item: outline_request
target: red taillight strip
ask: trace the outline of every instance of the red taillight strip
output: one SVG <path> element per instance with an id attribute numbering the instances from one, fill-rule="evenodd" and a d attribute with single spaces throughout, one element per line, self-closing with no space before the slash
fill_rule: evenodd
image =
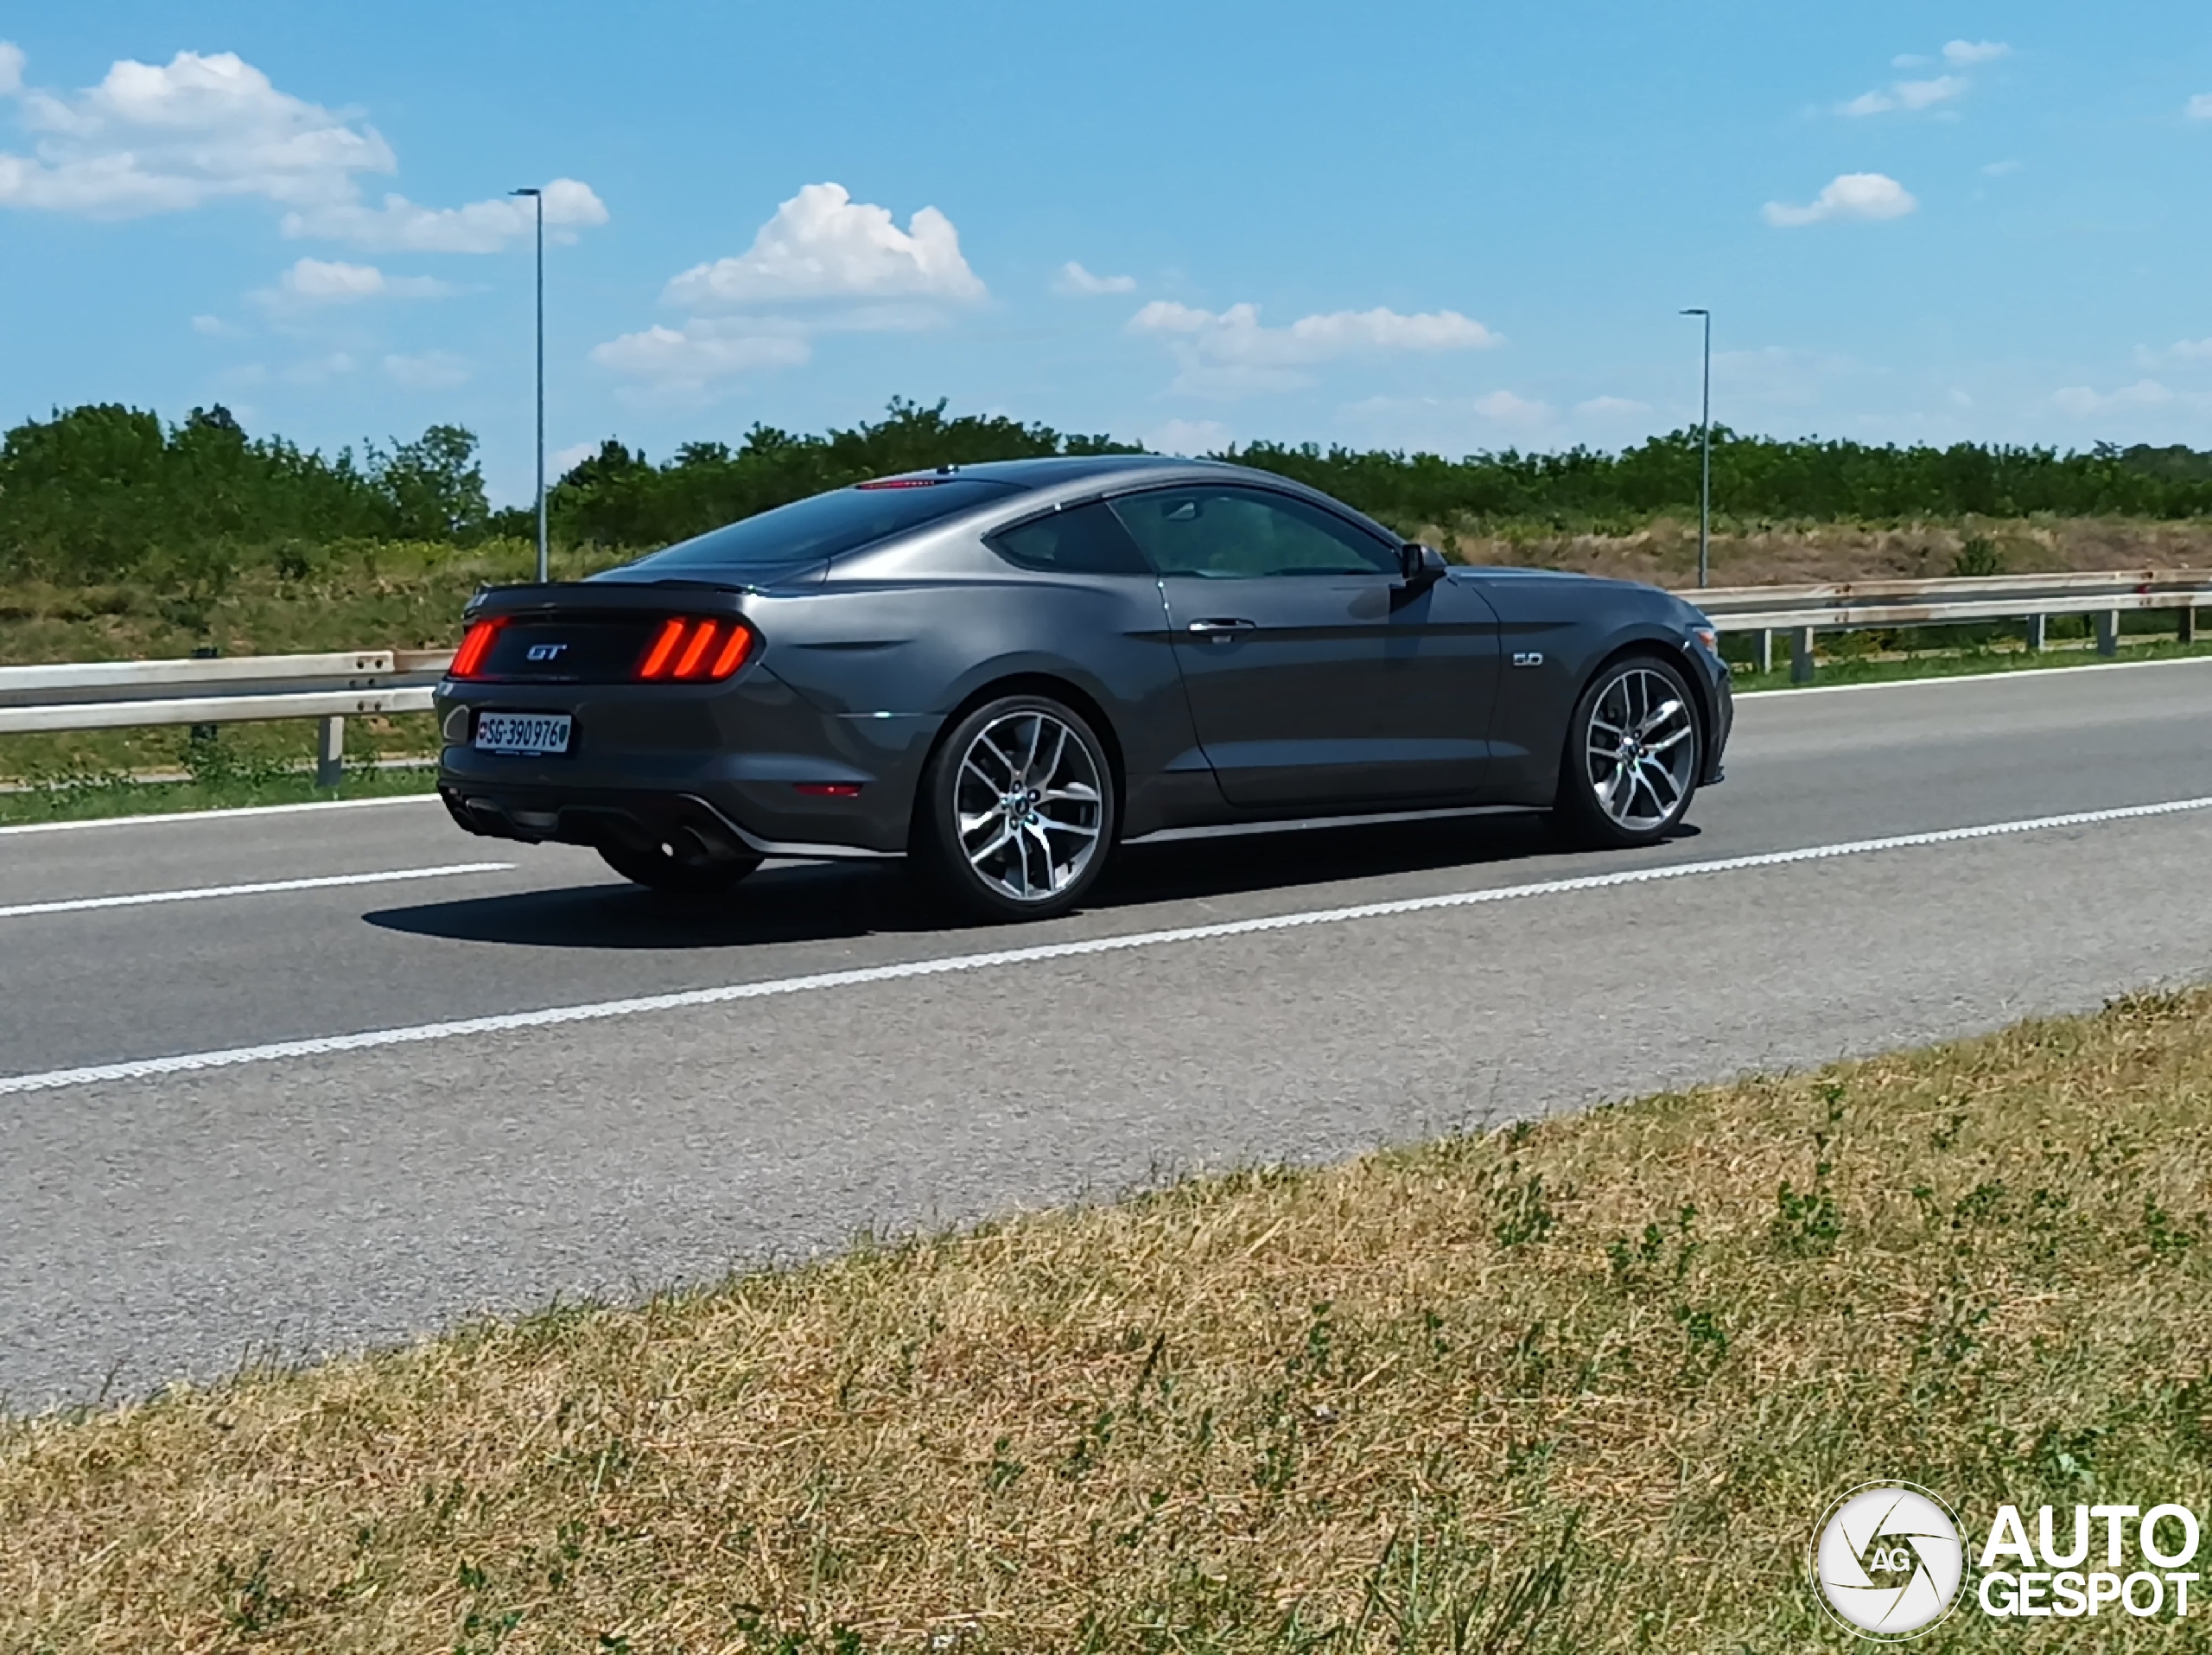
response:
<path id="1" fill-rule="evenodd" d="M 449 667 L 449 675 L 456 678 L 472 678 L 479 670 L 502 622 L 503 618 L 478 620 L 472 623 Z"/>
<path id="2" fill-rule="evenodd" d="M 741 623 L 734 623 L 732 633 L 709 672 L 708 678 L 721 680 L 734 672 L 748 657 L 753 639 L 751 630 Z"/>
<path id="3" fill-rule="evenodd" d="M 665 622 L 639 669 L 638 676 L 644 679 L 653 679 L 662 675 L 685 632 L 688 623 L 681 618 L 671 618 Z"/>
<path id="4" fill-rule="evenodd" d="M 758 635 L 741 621 L 730 620 L 728 635 L 722 634 L 723 621 L 714 618 L 677 617 L 665 621 L 636 673 L 640 680 L 711 681 L 729 677 L 747 661 Z"/>
<path id="5" fill-rule="evenodd" d="M 680 679 L 692 677 L 714 641 L 717 633 L 717 623 L 711 620 L 702 620 L 697 624 L 697 627 L 674 668 L 672 676 Z"/>

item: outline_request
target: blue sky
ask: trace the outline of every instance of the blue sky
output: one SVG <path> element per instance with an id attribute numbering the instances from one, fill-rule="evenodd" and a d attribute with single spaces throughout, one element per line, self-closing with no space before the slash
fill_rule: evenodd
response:
<path id="1" fill-rule="evenodd" d="M 689 437 L 737 438 L 755 419 L 805 430 L 869 417 L 897 393 L 1187 449 L 1255 436 L 1469 449 L 1626 442 L 1696 417 L 1698 303 L 1716 311 L 1715 418 L 1744 429 L 1892 440 L 2212 441 L 2212 16 L 2197 4 L 1450 4 L 1127 0 L 1109 10 L 939 0 L 927 9 L 853 3 L 385 4 L 374 8 L 117 0 L 14 11 L 0 23 L 0 415 L 110 399 L 181 412 L 220 399 L 250 426 L 327 448 L 455 419 L 480 433 L 495 496 L 527 496 L 531 448 L 531 242 L 507 188 L 550 184 L 549 446 L 558 453 L 615 434 L 658 456 Z"/>

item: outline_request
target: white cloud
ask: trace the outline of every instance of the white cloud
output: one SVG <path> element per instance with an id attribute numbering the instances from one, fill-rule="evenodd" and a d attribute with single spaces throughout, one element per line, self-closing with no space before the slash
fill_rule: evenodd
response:
<path id="1" fill-rule="evenodd" d="M 549 482 L 558 481 L 586 460 L 594 457 L 601 452 L 601 443 L 596 441 L 578 442 L 555 451 L 547 456 L 547 474 Z"/>
<path id="2" fill-rule="evenodd" d="M 1234 441 L 1230 428 L 1220 421 L 1173 418 L 1143 435 L 1142 440 L 1146 448 L 1159 453 L 1184 455 L 1200 455 L 1224 450 Z"/>
<path id="3" fill-rule="evenodd" d="M 394 194 L 378 209 L 362 204 L 359 176 L 396 172 L 397 156 L 381 135 L 353 112 L 334 111 L 276 89 L 264 73 L 232 53 L 180 52 L 164 67 L 118 59 L 98 85 L 72 95 L 21 88 L 24 59 L 19 48 L 0 44 L 0 92 L 21 92 L 20 120 L 35 137 L 31 154 L 0 152 L 0 206 L 112 220 L 191 210 L 226 199 L 260 199 L 284 208 L 283 233 L 345 240 L 365 246 L 451 251 L 493 251 L 528 232 L 533 221 L 504 199 L 448 211 L 419 207 Z M 605 222 L 606 210 L 586 186 L 566 179 L 548 189 L 547 223 L 568 226 Z"/>
<path id="4" fill-rule="evenodd" d="M 1127 275 L 1111 276 L 1095 275 L 1077 262 L 1069 261 L 1056 275 L 1052 285 L 1055 291 L 1067 296 L 1087 296 L 1125 293 L 1135 290 L 1136 283 L 1135 277 Z"/>
<path id="5" fill-rule="evenodd" d="M 1262 326 L 1255 304 L 1240 302 L 1218 314 L 1161 299 L 1143 306 L 1126 326 L 1130 334 L 1165 336 L 1183 366 L 1175 388 L 1222 396 L 1307 383 L 1304 369 L 1332 360 L 1393 352 L 1427 353 L 1493 346 L 1503 341 L 1483 325 L 1453 310 L 1405 315 L 1386 309 L 1311 315 L 1279 328 Z"/>
<path id="6" fill-rule="evenodd" d="M 281 273 L 277 288 L 253 295 L 258 302 L 275 308 L 297 309 L 379 298 L 429 298 L 445 296 L 457 290 L 451 283 L 428 277 L 390 277 L 378 267 L 303 257 Z"/>
<path id="7" fill-rule="evenodd" d="M 213 315 L 202 314 L 192 316 L 190 324 L 194 333 L 211 337 L 236 337 L 245 331 L 236 325 Z"/>
<path id="8" fill-rule="evenodd" d="M 810 328 L 760 316 L 690 320 L 681 329 L 658 325 L 600 344 L 590 352 L 591 360 L 619 373 L 670 389 L 698 391 L 717 382 L 762 370 L 802 366 L 810 359 Z"/>
<path id="9" fill-rule="evenodd" d="M 1901 69 L 1912 69 L 1928 67 L 1934 61 L 1929 57 L 1916 54 L 1903 54 L 1891 58 L 1891 67 Z"/>
<path id="10" fill-rule="evenodd" d="M 353 192 L 353 174 L 395 170 L 394 154 L 374 129 L 275 89 L 265 75 L 232 54 L 178 53 L 166 67 L 118 60 L 99 85 L 70 98 L 37 90 L 23 93 L 22 120 L 38 137 L 33 155 L 0 154 L 0 204 L 112 219 L 189 209 L 224 197 L 255 196 L 287 205 L 341 199 Z M 8 71 L 20 84 L 22 60 L 18 52 Z"/>
<path id="11" fill-rule="evenodd" d="M 1897 110 L 1919 111 L 1959 98 L 1967 90 L 1971 83 L 1962 76 L 1945 75 L 1926 80 L 1894 82 L 1887 90 L 1872 90 L 1839 106 L 1838 112 L 1849 117 L 1865 117 Z"/>
<path id="12" fill-rule="evenodd" d="M 2018 158 L 2009 158 L 1986 164 L 1980 169 L 1986 176 L 2003 176 L 2019 170 L 2023 164 Z"/>
<path id="13" fill-rule="evenodd" d="M 2212 120 L 2212 92 L 2194 96 L 2184 109 L 2187 118 Z"/>
<path id="14" fill-rule="evenodd" d="M 295 362 L 283 371 L 282 377 L 291 383 L 310 386 L 320 385 L 354 372 L 359 364 L 348 352 L 338 351 Z"/>
<path id="15" fill-rule="evenodd" d="M 537 205 L 531 199 L 506 196 L 488 199 L 455 208 L 435 209 L 416 205 L 398 194 L 388 194 L 380 207 L 371 207 L 356 198 L 288 213 L 281 224 L 284 236 L 340 240 L 367 250 L 488 254 L 535 237 Z M 609 216 L 604 203 L 587 184 L 563 177 L 544 187 L 543 199 L 550 239 L 572 241 L 575 229 L 606 224 Z"/>
<path id="16" fill-rule="evenodd" d="M 2177 341 L 2169 348 L 2168 354 L 2177 360 L 2212 360 L 2212 336 L 2202 340 Z"/>
<path id="17" fill-rule="evenodd" d="M 1651 411 L 1650 405 L 1639 400 L 1601 394 L 1575 404 L 1575 413 L 1594 418 L 1624 418 L 1649 414 Z"/>
<path id="18" fill-rule="evenodd" d="M 1471 404 L 1475 411 L 1485 419 L 1508 425 L 1524 426 L 1545 423 L 1552 418 L 1554 411 L 1545 403 L 1523 398 L 1507 390 L 1501 389 L 1475 399 Z"/>
<path id="19" fill-rule="evenodd" d="M 969 301 L 985 297 L 986 290 L 960 252 L 957 231 L 949 219 L 931 206 L 915 211 L 903 232 L 885 207 L 854 202 L 842 185 L 826 182 L 803 186 L 759 231 L 747 253 L 696 266 L 671 280 L 664 296 L 668 302 L 696 309 L 719 308 L 777 301 L 873 298 Z"/>
<path id="20" fill-rule="evenodd" d="M 1768 224 L 1783 227 L 1803 226 L 1826 221 L 1872 221 L 1895 219 L 1912 213 L 1919 203 L 1894 179 L 1877 172 L 1840 175 L 1822 189 L 1813 202 L 1802 206 L 1769 201 L 1762 211 Z"/>
<path id="21" fill-rule="evenodd" d="M 1967 67 L 1997 60 L 2009 55 L 2012 50 L 2009 44 L 1987 41 L 1971 42 L 1962 40 L 1952 40 L 1942 48 L 1942 56 L 1945 62 L 1954 67 Z"/>
<path id="22" fill-rule="evenodd" d="M 465 383 L 471 376 L 471 370 L 465 360 L 445 351 L 434 351 L 417 355 L 388 354 L 383 359 L 384 372 L 396 383 L 410 389 L 446 389 Z"/>
<path id="23" fill-rule="evenodd" d="M 2053 393 L 2050 401 L 2062 411 L 2079 419 L 2113 412 L 2162 406 L 2181 400 L 2194 402 L 2211 400 L 2196 398 L 2183 398 L 2156 379 L 2146 379 L 2107 393 L 2101 393 L 2088 386 L 2078 385 L 2063 388 Z"/>
<path id="24" fill-rule="evenodd" d="M 1926 80 L 1897 82 L 1892 89 L 1899 106 L 1907 110 L 1919 110 L 1956 99 L 1967 91 L 1970 83 L 1964 78 L 1955 75 L 1944 75 Z"/>

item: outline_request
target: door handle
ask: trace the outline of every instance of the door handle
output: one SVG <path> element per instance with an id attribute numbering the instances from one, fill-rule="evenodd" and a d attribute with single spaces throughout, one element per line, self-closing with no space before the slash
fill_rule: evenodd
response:
<path id="1" fill-rule="evenodd" d="M 1195 620 L 1189 623 L 1188 631 L 1213 641 L 1224 641 L 1240 633 L 1256 630 L 1256 622 L 1248 619 L 1230 617 L 1217 617 Z"/>

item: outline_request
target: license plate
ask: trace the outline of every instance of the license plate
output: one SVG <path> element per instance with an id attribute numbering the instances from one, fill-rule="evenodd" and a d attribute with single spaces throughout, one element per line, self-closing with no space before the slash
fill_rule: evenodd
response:
<path id="1" fill-rule="evenodd" d="M 504 754 L 537 755 L 566 753 L 569 747 L 573 718 L 569 714 L 554 714 L 485 712 L 479 714 L 473 743 L 476 750 Z"/>

